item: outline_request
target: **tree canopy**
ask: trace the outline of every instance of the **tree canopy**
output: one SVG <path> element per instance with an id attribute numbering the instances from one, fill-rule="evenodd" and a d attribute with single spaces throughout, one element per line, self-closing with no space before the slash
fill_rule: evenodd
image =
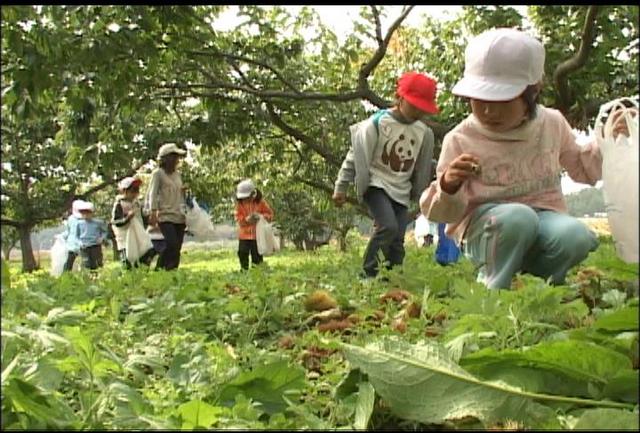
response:
<path id="1" fill-rule="evenodd" d="M 336 211 L 325 205 L 341 161 L 349 146 L 348 125 L 367 116 L 373 110 L 393 104 L 396 78 L 406 70 L 419 70 L 435 76 L 440 84 L 438 100 L 442 112 L 428 121 L 438 140 L 469 112 L 465 102 L 449 93 L 451 88 L 462 75 L 467 38 L 495 26 L 518 27 L 539 37 L 547 49 L 546 78 L 541 103 L 560 109 L 575 128 L 587 128 L 602 102 L 638 92 L 638 6 L 529 6 L 527 19 L 509 6 L 464 6 L 460 15 L 449 22 L 426 17 L 419 27 L 407 27 L 403 23 L 414 7 L 408 6 L 383 30 L 380 19 L 387 13 L 383 7 L 363 6 L 353 32 L 342 42 L 319 18 L 313 7 L 305 7 L 294 17 L 283 7 L 239 6 L 240 25 L 229 31 L 217 31 L 213 24 L 225 5 L 167 6 L 2 6 L 2 223 L 15 227 L 21 234 L 24 269 L 34 268 L 28 235 L 33 228 L 62 217 L 75 197 L 88 197 L 95 192 L 113 187 L 117 180 L 135 172 L 153 157 L 162 142 L 192 143 L 200 163 L 185 167 L 185 177 L 198 198 L 229 216 L 234 182 L 252 176 L 269 196 L 269 188 L 306 189 L 312 208 L 309 215 Z"/>

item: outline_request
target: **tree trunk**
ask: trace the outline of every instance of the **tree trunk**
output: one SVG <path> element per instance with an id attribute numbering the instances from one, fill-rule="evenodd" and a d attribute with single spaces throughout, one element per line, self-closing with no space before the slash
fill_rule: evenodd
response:
<path id="1" fill-rule="evenodd" d="M 348 232 L 348 229 L 347 232 L 339 232 L 338 238 L 339 250 L 341 252 L 346 252 L 347 250 L 347 245 L 346 236 Z"/>
<path id="2" fill-rule="evenodd" d="M 10 253 L 13 248 L 15 247 L 15 243 L 11 245 L 4 245 L 2 248 L 2 252 L 5 259 L 5 260 L 9 261 L 10 257 Z"/>
<path id="3" fill-rule="evenodd" d="M 31 227 L 27 226 L 23 226 L 18 228 L 20 236 L 20 242 L 22 257 L 22 272 L 32 272 L 38 268 L 34 255 L 33 250 L 31 239 Z"/>

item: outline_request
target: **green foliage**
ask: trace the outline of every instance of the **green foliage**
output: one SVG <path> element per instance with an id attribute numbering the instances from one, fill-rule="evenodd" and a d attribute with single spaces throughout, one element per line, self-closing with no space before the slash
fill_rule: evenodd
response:
<path id="1" fill-rule="evenodd" d="M 603 192 L 601 188 L 587 188 L 569 195 L 565 196 L 569 214 L 575 217 L 583 217 L 587 215 L 593 216 L 597 212 L 606 212 L 606 208 L 605 206 Z"/>
<path id="2" fill-rule="evenodd" d="M 446 399 L 439 398 L 425 414 L 447 415 L 427 420 L 396 410 L 395 397 L 382 389 L 370 371 L 346 361 L 343 343 L 363 352 L 367 363 L 380 357 L 382 364 L 371 365 L 372 372 L 389 362 L 384 380 L 428 372 L 447 395 L 464 395 L 449 388 L 450 380 L 477 393 L 469 409 L 481 403 L 484 427 L 519 418 L 526 427 L 555 428 L 577 422 L 584 410 L 580 405 L 623 408 L 636 403 L 637 327 L 625 311 L 637 307 L 637 298 L 625 295 L 621 305 L 602 305 L 599 311 L 589 311 L 571 286 L 548 287 L 540 279 L 519 277 L 521 289 L 495 293 L 475 283 L 473 266 L 464 259 L 450 267 L 436 265 L 432 251 L 408 243 L 404 269 L 383 272 L 389 282 L 375 280 L 365 284 L 357 280 L 364 242 L 356 238 L 346 254 L 337 254 L 332 244 L 307 253 L 286 250 L 267 259 L 267 265 L 239 274 L 235 251 L 185 250 L 181 268 L 175 272 L 121 271 L 120 264 L 109 259 L 96 278 L 84 273 L 66 273 L 54 280 L 45 270 L 27 274 L 11 272 L 11 290 L 4 289 L 2 314 L 3 428 L 142 429 L 210 428 L 221 429 L 277 429 L 392 428 L 404 430 L 440 426 L 463 426 L 443 411 Z M 303 308 L 307 294 L 319 290 L 327 291 L 336 299 L 341 317 L 358 316 L 344 332 L 321 333 L 315 316 Z M 393 288 L 403 288 L 422 309 L 419 315 L 406 316 L 407 304 L 381 303 L 379 298 Z M 394 322 L 404 316 L 407 329 L 391 350 L 373 354 L 366 344 L 398 335 Z M 603 281 L 619 285 L 637 279 L 637 275 L 603 270 Z M 429 402 L 434 387 L 423 398 L 401 391 L 402 407 Z M 443 359 L 432 365 L 429 356 L 410 355 L 436 346 Z M 605 241 L 598 252 L 614 266 L 613 246 Z M 490 405 L 498 402 L 524 401 L 522 408 Z M 600 320 L 611 320 L 621 314 L 616 326 L 595 327 Z"/>

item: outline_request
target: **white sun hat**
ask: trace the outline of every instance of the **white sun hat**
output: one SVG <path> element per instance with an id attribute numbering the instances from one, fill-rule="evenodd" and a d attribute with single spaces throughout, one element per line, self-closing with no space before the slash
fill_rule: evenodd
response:
<path id="1" fill-rule="evenodd" d="M 118 187 L 119 190 L 126 190 L 132 186 L 134 185 L 138 185 L 138 186 L 143 182 L 139 179 L 134 177 L 125 177 L 119 182 Z"/>
<path id="2" fill-rule="evenodd" d="M 174 143 L 166 143 L 159 148 L 158 157 L 158 158 L 162 158 L 162 157 L 173 153 L 181 155 L 185 155 L 186 151 L 182 149 L 181 149 Z"/>
<path id="3" fill-rule="evenodd" d="M 94 211 L 94 207 L 93 203 L 86 201 L 81 201 L 77 206 L 78 211 L 89 211 L 93 212 Z"/>
<path id="4" fill-rule="evenodd" d="M 468 44 L 465 51 L 465 65 L 464 76 L 454 87 L 451 92 L 456 95 L 486 101 L 506 101 L 511 100 L 522 94 L 526 87 L 537 83 L 542 79 L 544 71 L 545 51 L 541 42 L 525 33 L 511 28 L 498 28 L 483 32 L 472 39 Z"/>
<path id="5" fill-rule="evenodd" d="M 72 215 L 79 217 L 80 215 L 79 210 L 79 206 L 81 206 L 84 201 L 80 199 L 77 199 L 72 202 Z"/>
<path id="6" fill-rule="evenodd" d="M 255 186 L 251 179 L 246 179 L 242 181 L 237 185 L 236 197 L 239 199 L 243 199 L 249 197 L 253 194 L 255 190 Z"/>

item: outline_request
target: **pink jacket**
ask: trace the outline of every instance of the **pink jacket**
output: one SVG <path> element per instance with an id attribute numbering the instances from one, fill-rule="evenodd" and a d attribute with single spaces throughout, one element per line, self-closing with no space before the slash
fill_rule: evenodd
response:
<path id="1" fill-rule="evenodd" d="M 422 212 L 429 220 L 447 223 L 446 233 L 460 242 L 463 238 L 472 213 L 480 205 L 490 202 L 516 202 L 565 213 L 567 209 L 561 188 L 561 170 L 565 170 L 574 181 L 594 185 L 602 176 L 602 156 L 595 140 L 584 146 L 578 145 L 570 125 L 559 111 L 538 105 L 536 118 L 513 130 L 502 133 L 491 132 L 483 127 L 472 113 L 445 136 L 436 171 L 437 178 L 422 194 L 420 202 Z M 440 189 L 440 178 L 450 162 L 462 153 L 468 153 L 479 157 L 481 170 L 477 177 L 467 180 L 455 194 L 448 194 Z"/>

